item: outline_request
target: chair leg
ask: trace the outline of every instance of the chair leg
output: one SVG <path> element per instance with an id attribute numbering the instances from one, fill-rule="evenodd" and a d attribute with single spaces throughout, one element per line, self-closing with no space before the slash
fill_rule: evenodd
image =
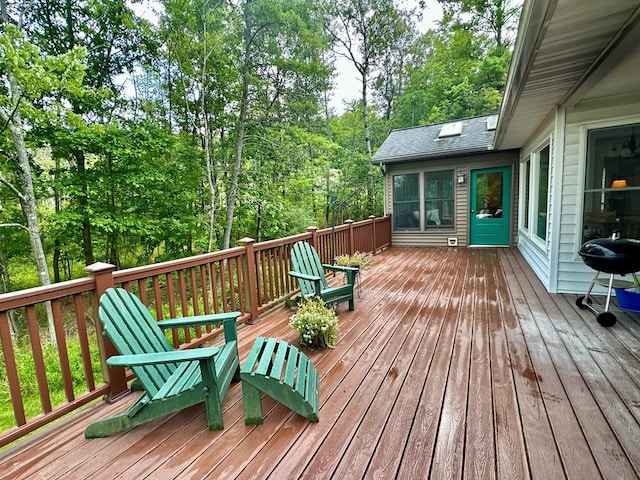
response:
<path id="1" fill-rule="evenodd" d="M 93 422 L 85 429 L 85 438 L 89 439 L 96 438 L 101 438 L 110 436 L 128 429 L 136 425 L 137 423 L 132 422 L 125 412 L 123 414 Z"/>
<path id="2" fill-rule="evenodd" d="M 208 426 L 210 431 L 219 430 L 223 430 L 223 426 L 222 407 L 220 397 L 216 391 L 217 387 L 213 386 L 212 391 L 209 391 L 204 402 L 206 411 Z"/>
<path id="3" fill-rule="evenodd" d="M 355 309 L 354 300 L 352 297 L 349 301 L 349 310 L 353 311 Z"/>
<path id="4" fill-rule="evenodd" d="M 244 411 L 245 425 L 261 425 L 263 422 L 263 417 L 261 393 L 259 389 L 249 384 L 246 380 L 242 380 L 242 385 L 243 407 Z"/>

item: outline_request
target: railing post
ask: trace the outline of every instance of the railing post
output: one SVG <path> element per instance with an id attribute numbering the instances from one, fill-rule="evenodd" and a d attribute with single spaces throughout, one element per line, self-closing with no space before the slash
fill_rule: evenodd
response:
<path id="1" fill-rule="evenodd" d="M 372 247 L 371 251 L 375 256 L 376 250 L 376 244 L 377 246 L 376 239 L 376 223 L 375 221 L 376 217 L 375 215 L 371 215 L 368 217 L 371 221 L 372 235 L 371 234 L 372 243 Z"/>
<path id="2" fill-rule="evenodd" d="M 308 227 L 307 227 L 306 231 L 311 233 L 313 235 L 312 236 L 309 242 L 316 250 L 318 249 L 317 242 L 317 235 L 318 227 L 314 226 L 310 226 Z"/>
<path id="3" fill-rule="evenodd" d="M 348 235 L 349 255 L 353 255 L 355 252 L 355 248 L 354 229 L 353 227 L 354 221 L 350 219 L 346 219 L 344 223 L 348 225 Z"/>
<path id="4" fill-rule="evenodd" d="M 113 402 L 129 392 L 126 379 L 126 373 L 124 368 L 112 368 L 107 366 L 106 359 L 119 353 L 109 339 L 103 335 L 103 327 L 99 318 L 98 311 L 98 303 L 101 296 L 107 289 L 114 286 L 113 279 L 113 272 L 116 266 L 106 263 L 98 262 L 85 267 L 84 271 L 94 278 L 95 286 L 95 296 L 92 300 L 94 315 L 96 320 L 98 345 L 104 380 L 110 386 L 110 390 L 107 401 Z"/>
<path id="5" fill-rule="evenodd" d="M 245 298 L 249 298 L 250 313 L 251 317 L 248 323 L 252 324 L 258 319 L 258 284 L 255 257 L 255 251 L 254 247 L 255 239 L 244 237 L 237 242 L 245 248 L 245 260 L 243 263 L 244 272 L 243 273 L 243 277 L 245 281 L 244 289 L 245 293 Z"/>

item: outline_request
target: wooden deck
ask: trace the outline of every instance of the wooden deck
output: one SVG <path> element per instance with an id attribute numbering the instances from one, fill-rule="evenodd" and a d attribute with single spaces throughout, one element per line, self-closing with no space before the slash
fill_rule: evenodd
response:
<path id="1" fill-rule="evenodd" d="M 599 326 L 590 312 L 576 309 L 573 295 L 549 295 L 515 249 L 402 249 L 391 249 L 378 256 L 375 265 L 365 273 L 355 311 L 350 313 L 344 304 L 338 308 L 341 325 L 340 342 L 335 350 L 309 353 L 320 374 L 320 423 L 312 423 L 265 398 L 265 422 L 262 426 L 246 427 L 243 422 L 240 384 L 233 384 L 224 402 L 224 431 L 208 432 L 202 405 L 106 439 L 86 440 L 82 434 L 88 422 L 127 408 L 131 398 L 109 405 L 100 402 L 0 454 L 0 478 L 77 479 L 185 479 L 336 478 L 341 480 L 367 478 L 393 479 L 444 478 L 553 479 L 640 478 L 640 316 L 620 313 L 617 324 L 609 329 Z M 287 325 L 288 309 L 283 308 L 240 330 L 242 362 L 257 335 L 273 336 L 296 342 L 295 332 Z"/>

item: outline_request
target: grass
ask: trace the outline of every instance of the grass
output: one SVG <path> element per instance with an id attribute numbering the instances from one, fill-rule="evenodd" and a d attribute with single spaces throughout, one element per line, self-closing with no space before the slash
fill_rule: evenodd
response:
<path id="1" fill-rule="evenodd" d="M 30 345 L 24 342 L 20 342 L 14 346 L 18 374 L 25 413 L 27 420 L 43 413 L 36 376 L 35 365 Z M 62 374 L 57 347 L 48 343 L 42 346 L 48 389 L 52 406 L 66 402 Z M 67 350 L 73 383 L 74 394 L 79 395 L 87 391 L 79 340 L 77 336 L 69 336 L 67 340 Z M 4 431 L 16 426 L 11 399 L 5 363 L 2 355 L 0 352 L 0 431 Z M 103 380 L 97 344 L 91 341 L 90 346 L 92 368 L 95 384 L 100 385 Z"/>

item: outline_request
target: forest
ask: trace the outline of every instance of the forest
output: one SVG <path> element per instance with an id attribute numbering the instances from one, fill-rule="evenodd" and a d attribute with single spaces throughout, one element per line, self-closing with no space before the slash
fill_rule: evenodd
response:
<path id="1" fill-rule="evenodd" d="M 356 220 L 383 213 L 381 173 L 369 160 L 391 130 L 498 112 L 521 5 L 518 0 L 436 0 L 409 2 L 383 0 L 0 0 L 0 293 L 79 277 L 84 266 L 100 260 L 125 268 L 227 248 L 246 235 L 261 241 L 301 232 L 310 225 L 325 227 L 348 218 Z M 330 102 L 336 96 L 337 59 L 344 59 L 353 66 L 360 96 L 337 110 Z M 420 32 L 417 25 L 432 14 L 431 4 L 439 4 L 443 13 L 431 30 Z"/>

